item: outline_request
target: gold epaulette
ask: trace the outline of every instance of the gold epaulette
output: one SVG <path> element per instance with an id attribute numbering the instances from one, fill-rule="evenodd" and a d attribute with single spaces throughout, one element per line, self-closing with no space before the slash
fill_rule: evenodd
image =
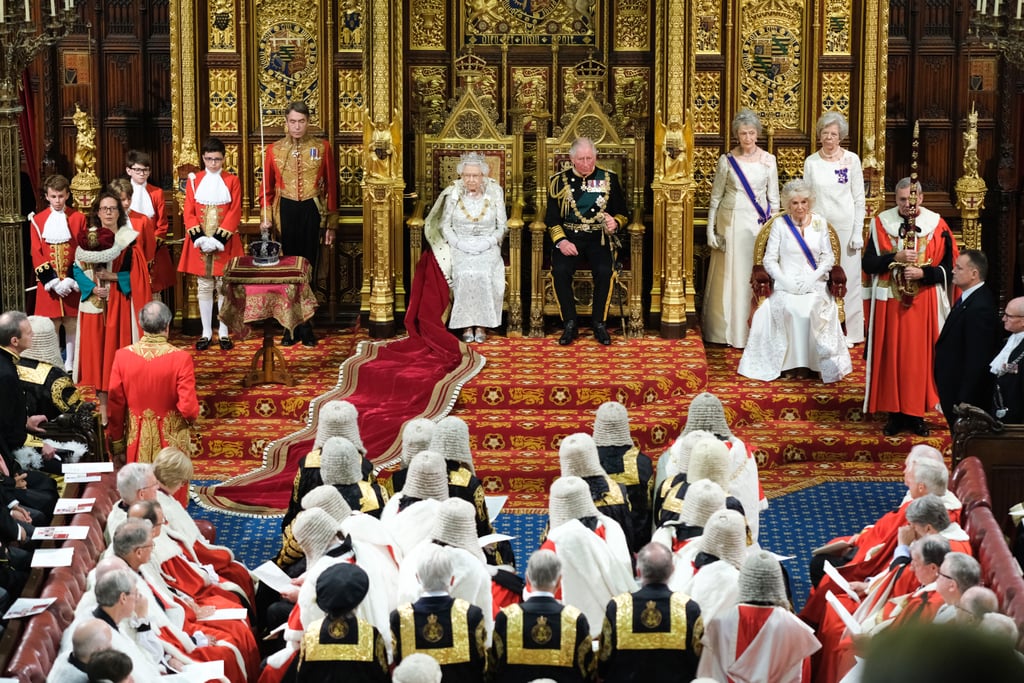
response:
<path id="1" fill-rule="evenodd" d="M 321 468 L 321 448 L 315 448 L 308 453 L 305 459 L 303 466 L 307 468 Z"/>

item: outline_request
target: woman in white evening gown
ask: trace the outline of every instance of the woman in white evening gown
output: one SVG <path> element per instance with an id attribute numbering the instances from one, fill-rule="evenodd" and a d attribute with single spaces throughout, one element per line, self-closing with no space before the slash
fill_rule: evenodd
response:
<path id="1" fill-rule="evenodd" d="M 707 241 L 712 250 L 703 307 L 703 339 L 743 349 L 747 340 L 751 301 L 750 279 L 755 238 L 767 218 L 779 210 L 778 170 L 775 157 L 756 145 L 762 129 L 761 121 L 756 114 L 748 109 L 742 109 L 732 121 L 732 131 L 739 144 L 719 159 L 713 183 L 708 218 Z"/>
<path id="2" fill-rule="evenodd" d="M 836 382 L 852 371 L 852 362 L 842 331 L 836 302 L 827 290 L 827 278 L 835 262 L 827 223 L 822 216 L 812 213 L 814 195 L 810 185 L 798 178 L 785 185 L 782 198 L 785 213 L 772 222 L 762 264 L 774 283 L 772 295 L 754 312 L 748 342 L 738 368 L 740 375 L 769 382 L 779 377 L 782 371 L 796 369 L 801 372 L 820 372 L 822 382 Z"/>
<path id="3" fill-rule="evenodd" d="M 837 231 L 841 249 L 841 264 L 847 276 L 847 293 L 845 297 L 846 328 L 848 346 L 865 341 L 862 284 L 861 259 L 863 244 L 865 211 L 865 190 L 861 163 L 857 153 L 841 148 L 841 141 L 848 136 L 849 126 L 845 117 L 833 110 L 822 115 L 816 127 L 821 146 L 817 152 L 807 157 L 804 163 L 803 176 L 811 185 L 817 199 L 815 209 Z"/>
<path id="4" fill-rule="evenodd" d="M 486 338 L 486 328 L 500 327 L 505 287 L 505 268 L 500 248 L 507 230 L 505 201 L 502 189 L 496 181 L 488 177 L 489 167 L 481 154 L 470 153 L 463 156 L 456 169 L 460 177 L 441 193 L 425 221 L 425 235 L 441 268 L 452 287 L 453 302 L 448 325 L 451 329 L 464 329 L 462 339 L 466 342 L 483 342 Z"/>

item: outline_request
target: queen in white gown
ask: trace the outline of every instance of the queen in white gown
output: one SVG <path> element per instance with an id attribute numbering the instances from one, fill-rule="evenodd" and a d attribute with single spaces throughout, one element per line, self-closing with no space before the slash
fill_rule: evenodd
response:
<path id="1" fill-rule="evenodd" d="M 487 175 L 490 169 L 481 154 L 471 153 L 463 156 L 456 169 L 460 177 L 442 192 L 425 221 L 425 234 L 440 267 L 452 288 L 453 302 L 448 324 L 451 329 L 464 329 L 462 337 L 465 342 L 483 342 L 486 338 L 486 329 L 500 326 L 505 288 L 505 270 L 501 249 L 507 228 L 506 210 L 502 187 Z"/>
<path id="2" fill-rule="evenodd" d="M 849 126 L 843 114 L 832 111 L 822 115 L 816 127 L 821 145 L 820 150 L 804 159 L 803 178 L 810 183 L 817 199 L 815 209 L 838 233 L 841 251 L 841 264 L 847 276 L 847 290 L 845 302 L 847 340 L 851 345 L 865 341 L 861 260 L 863 244 L 864 222 L 866 210 L 863 171 L 858 155 L 841 147 L 841 141 L 849 134 Z"/>
<path id="3" fill-rule="evenodd" d="M 779 209 L 779 190 L 776 157 L 756 145 L 762 129 L 761 121 L 756 114 L 748 109 L 742 109 L 732 121 L 732 131 L 739 144 L 728 153 L 720 156 L 714 178 L 708 215 L 707 242 L 712 249 L 707 279 L 703 311 L 703 338 L 709 342 L 727 344 L 736 348 L 743 348 L 747 341 L 751 301 L 750 275 L 753 262 L 754 242 L 765 220 Z M 751 202 L 736 167 L 747 180 L 756 202 Z"/>
<path id="4" fill-rule="evenodd" d="M 782 198 L 785 213 L 772 223 L 762 264 L 774 283 L 772 295 L 754 312 L 748 342 L 738 368 L 739 375 L 765 381 L 775 380 L 785 370 L 804 368 L 820 373 L 824 383 L 836 382 L 852 371 L 852 363 L 839 320 L 837 303 L 828 291 L 826 280 L 835 262 L 827 223 L 824 218 L 811 212 L 814 196 L 811 186 L 798 178 L 785 185 Z M 801 236 L 807 251 L 801 245 L 797 235 Z"/>

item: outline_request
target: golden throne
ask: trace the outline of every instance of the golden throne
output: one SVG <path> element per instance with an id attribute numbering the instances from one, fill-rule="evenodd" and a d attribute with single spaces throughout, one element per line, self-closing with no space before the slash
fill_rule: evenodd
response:
<path id="1" fill-rule="evenodd" d="M 438 132 L 428 134 L 418 125 L 415 140 L 415 157 L 417 202 L 407 224 L 410 240 L 410 283 L 423 250 L 423 233 L 425 217 L 441 192 L 458 177 L 456 168 L 463 154 L 474 151 L 483 155 L 490 169 L 489 176 L 499 182 L 504 191 L 508 212 L 508 236 L 502 248 L 505 262 L 506 284 L 504 308 L 507 312 L 507 336 L 521 336 L 523 328 L 521 281 L 523 212 L 522 169 L 522 135 L 509 135 L 499 130 L 493 98 L 483 92 L 479 82 L 487 63 L 481 58 L 471 53 L 456 60 L 456 72 L 463 80 L 463 84 L 456 94 L 456 98 Z"/>
<path id="2" fill-rule="evenodd" d="M 605 81 L 606 69 L 604 64 L 591 57 L 576 65 L 575 72 L 583 90 L 579 104 L 564 117 L 566 123 L 554 129 L 554 137 L 537 137 L 538 182 L 535 220 L 529 226 L 531 237 L 531 275 L 530 336 L 544 336 L 544 315 L 559 315 L 550 266 L 551 243 L 544 220 L 548 197 L 548 177 L 570 166 L 569 151 L 574 139 L 587 136 L 594 142 L 598 155 L 598 165 L 618 173 L 633 216 L 624 236 L 620 230 L 618 237 L 629 246 L 616 251 L 609 319 L 621 312 L 628 314 L 627 336 L 641 337 L 644 329 L 642 300 L 643 226 L 643 160 L 645 156 L 643 135 L 629 136 L 624 134 L 625 125 L 616 125 L 608 115 L 603 93 L 597 87 Z M 578 315 L 585 316 L 592 314 L 593 292 L 591 271 L 585 265 L 576 270 L 573 287 Z M 643 125 L 635 125 L 637 131 L 643 131 Z"/>

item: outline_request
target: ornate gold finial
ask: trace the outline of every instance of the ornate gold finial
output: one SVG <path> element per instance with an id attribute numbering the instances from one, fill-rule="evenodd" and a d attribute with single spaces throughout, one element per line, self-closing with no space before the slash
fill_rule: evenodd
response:
<path id="1" fill-rule="evenodd" d="M 462 79 L 468 85 L 479 83 L 486 76 L 487 63 L 485 59 L 473 53 L 471 48 L 467 48 L 466 53 L 457 59 L 455 63 L 455 70 L 457 77 Z"/>
<path id="2" fill-rule="evenodd" d="M 972 107 L 967 117 L 967 126 L 963 133 L 964 150 L 963 165 L 964 174 L 955 183 L 955 192 L 957 199 L 957 208 L 961 211 L 963 240 L 966 248 L 973 249 L 981 249 L 981 224 L 979 218 L 984 205 L 987 185 L 978 172 L 979 165 L 978 152 L 978 132 L 977 128 L 978 114 L 973 101 Z"/>
<path id="3" fill-rule="evenodd" d="M 587 58 L 575 65 L 574 70 L 578 81 L 582 83 L 585 90 L 592 92 L 598 89 L 599 85 L 604 83 L 607 72 L 607 66 L 602 62 L 595 58 L 593 51 L 590 51 Z"/>
<path id="4" fill-rule="evenodd" d="M 96 129 L 91 123 L 89 115 L 81 110 L 77 103 L 73 120 L 77 129 L 76 151 L 74 160 L 76 173 L 70 184 L 71 190 L 77 205 L 84 208 L 90 206 L 103 185 L 96 174 Z"/>

